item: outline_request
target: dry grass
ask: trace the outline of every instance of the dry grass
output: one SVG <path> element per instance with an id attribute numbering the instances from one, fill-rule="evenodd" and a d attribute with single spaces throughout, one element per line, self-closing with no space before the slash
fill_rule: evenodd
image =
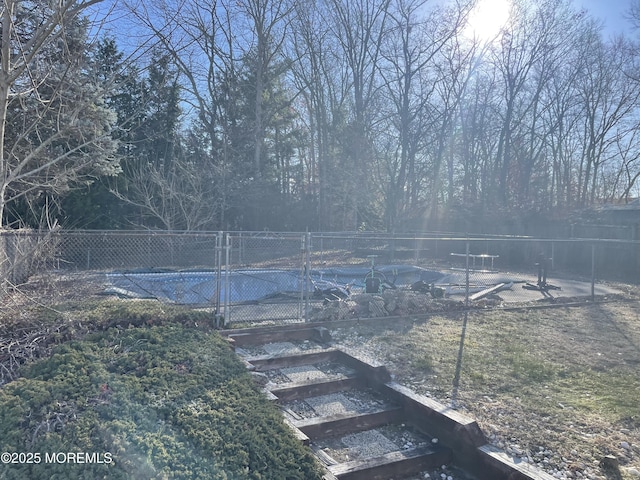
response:
<path id="1" fill-rule="evenodd" d="M 539 309 L 473 311 L 468 314 L 462 353 L 459 357 L 465 315 L 435 316 L 427 320 L 407 320 L 379 326 L 369 325 L 337 333 L 338 340 L 379 356 L 400 382 L 423 394 L 435 397 L 444 403 L 455 402 L 459 409 L 477 420 L 491 441 L 506 449 L 516 448 L 535 462 L 544 459 L 540 452 L 549 452 L 545 469 L 551 473 L 557 470 L 573 476 L 565 478 L 634 478 L 629 469 L 640 469 L 640 301 L 618 301 L 574 307 Z M 623 477 L 607 476 L 597 464 L 606 455 L 617 456 Z M 456 367 L 459 367 L 459 384 L 455 389 Z"/>

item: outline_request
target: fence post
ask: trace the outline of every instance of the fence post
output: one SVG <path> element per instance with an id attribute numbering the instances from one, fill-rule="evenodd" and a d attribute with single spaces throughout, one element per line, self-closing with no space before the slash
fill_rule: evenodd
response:
<path id="1" fill-rule="evenodd" d="M 215 238 L 215 257 L 214 261 L 216 274 L 215 279 L 215 288 L 213 301 L 215 305 L 214 315 L 216 327 L 221 327 L 224 322 L 224 318 L 221 323 L 220 303 L 221 285 L 221 274 L 222 252 L 222 232 L 218 232 Z"/>
<path id="2" fill-rule="evenodd" d="M 149 231 L 146 236 L 147 242 L 147 264 L 149 267 L 153 267 L 151 259 L 151 232 Z M 103 237 L 103 241 L 105 238 L 107 237 Z"/>
<path id="3" fill-rule="evenodd" d="M 596 267 L 596 255 L 595 250 L 596 252 L 596 247 L 595 243 L 592 243 L 591 247 L 591 264 L 592 262 L 591 269 L 591 297 L 592 301 L 595 301 L 595 289 Z"/>
<path id="4" fill-rule="evenodd" d="M 230 270 L 231 250 L 232 245 L 231 241 L 231 237 L 227 232 L 226 236 L 225 255 L 225 276 L 223 308 L 223 326 L 230 325 L 230 318 L 231 313 L 230 302 L 230 293 L 231 287 L 230 282 L 231 268 Z"/>
<path id="5" fill-rule="evenodd" d="M 454 375 L 452 392 L 451 397 L 451 406 L 454 410 L 458 408 L 458 400 L 461 372 L 468 320 L 469 306 L 469 263 L 470 247 L 469 240 L 467 237 L 466 246 L 466 264 L 465 307 L 462 327 L 458 352 L 455 371 Z"/>
<path id="6" fill-rule="evenodd" d="M 391 234 L 390 240 L 388 243 L 389 255 L 390 260 L 392 263 L 395 261 L 396 245 L 396 238 L 395 229 Z"/>
<path id="7" fill-rule="evenodd" d="M 466 275 L 465 282 L 465 309 L 469 309 L 469 292 L 470 284 L 469 286 L 470 277 L 470 273 L 469 269 L 470 267 L 469 263 L 470 253 L 470 243 L 467 237 L 466 244 L 466 253 L 465 257 L 466 263 L 465 271 Z"/>
<path id="8" fill-rule="evenodd" d="M 307 232 L 305 237 L 306 241 L 305 248 L 305 294 L 304 311 L 303 320 L 307 321 L 307 316 L 309 312 L 310 292 L 311 282 L 310 265 L 311 243 L 311 233 Z"/>
<path id="9" fill-rule="evenodd" d="M 306 287 L 306 264 L 305 260 L 306 252 L 306 236 L 303 234 L 300 238 L 301 243 L 300 244 L 300 275 L 299 279 L 300 287 L 300 295 L 298 305 L 298 321 L 303 320 L 305 315 L 303 311 L 305 294 L 304 291 Z"/>

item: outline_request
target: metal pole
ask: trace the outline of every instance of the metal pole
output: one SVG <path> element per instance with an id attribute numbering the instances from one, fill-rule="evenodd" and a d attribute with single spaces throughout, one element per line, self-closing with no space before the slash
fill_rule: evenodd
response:
<path id="1" fill-rule="evenodd" d="M 392 262 L 395 260 L 396 242 L 396 237 L 395 230 L 391 233 L 391 237 L 388 245 L 389 249 L 390 258 Z"/>
<path id="2" fill-rule="evenodd" d="M 464 349 L 468 320 L 469 294 L 469 254 L 470 250 L 469 245 L 469 241 L 467 238 L 466 247 L 466 281 L 465 308 L 462 328 L 456 365 L 453 382 L 453 386 L 451 398 L 451 405 L 453 409 L 458 408 L 458 397 Z"/>
<path id="3" fill-rule="evenodd" d="M 306 236 L 302 234 L 300 249 L 301 255 L 300 259 L 301 263 L 301 267 L 299 280 L 300 284 L 300 294 L 298 306 L 298 321 L 303 320 L 304 291 L 306 287 L 306 281 L 305 283 L 306 273 L 306 265 L 304 260 L 305 256 L 305 250 Z"/>
<path id="4" fill-rule="evenodd" d="M 466 244 L 466 266 L 465 270 L 466 274 L 465 287 L 465 306 L 468 310 L 469 304 L 469 286 L 470 274 L 469 270 L 470 246 L 468 238 Z"/>
<path id="5" fill-rule="evenodd" d="M 215 308 L 215 325 L 219 328 L 224 321 L 220 322 L 221 316 L 220 302 L 221 298 L 221 289 L 222 249 L 222 238 L 223 234 L 220 230 L 216 236 L 215 245 L 215 265 L 216 269 L 215 286 L 214 298 Z"/>
<path id="6" fill-rule="evenodd" d="M 591 261 L 592 265 L 591 280 L 591 297 L 592 301 L 595 301 L 595 286 L 596 270 L 596 266 L 595 262 L 596 258 L 596 254 L 595 252 L 596 248 L 595 243 L 592 244 Z"/>
<path id="7" fill-rule="evenodd" d="M 306 322 L 309 309 L 309 305 L 310 299 L 309 299 L 311 283 L 310 270 L 310 264 L 311 242 L 311 233 L 307 232 L 306 236 L 305 263 L 306 266 L 305 271 L 306 272 L 305 279 L 305 302 L 304 319 Z"/>
<path id="8" fill-rule="evenodd" d="M 458 398 L 462 364 L 464 351 L 464 347 L 466 335 L 467 326 L 468 322 L 468 309 L 465 309 L 464 314 L 463 323 L 460 340 L 455 372 L 453 382 L 453 386 L 451 398 L 451 405 L 453 409 L 457 409 L 459 405 L 458 404 Z"/>
<path id="9" fill-rule="evenodd" d="M 227 234 L 226 239 L 225 266 L 225 288 L 223 312 L 223 327 L 230 324 L 230 315 L 231 311 L 230 306 L 230 266 L 231 244 L 231 238 L 229 234 Z"/>

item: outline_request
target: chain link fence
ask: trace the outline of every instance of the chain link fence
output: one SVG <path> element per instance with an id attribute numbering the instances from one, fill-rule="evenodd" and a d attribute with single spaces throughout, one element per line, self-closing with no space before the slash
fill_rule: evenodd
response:
<path id="1" fill-rule="evenodd" d="M 582 298 L 587 300 L 618 292 L 605 281 L 637 282 L 640 263 L 640 243 L 633 241 L 585 239 L 537 239 L 526 237 L 462 237 L 435 234 L 406 236 L 383 234 L 357 233 L 191 232 L 2 231 L 0 235 L 0 301 L 5 315 L 14 315 L 25 302 L 62 302 L 69 290 L 112 295 L 127 299 L 149 298 L 211 311 L 220 326 L 230 327 L 310 321 L 327 321 L 354 318 L 413 315 L 452 309 L 496 306 L 546 300 Z M 54 294 L 48 298 L 38 291 L 36 284 Z M 55 287 L 57 281 L 76 286 L 66 289 Z"/>
<path id="2" fill-rule="evenodd" d="M 282 234 L 267 232 L 231 232 L 226 235 L 225 252 L 224 285 L 221 297 L 224 308 L 225 325 L 242 324 L 259 322 L 282 323 L 305 321 L 305 303 L 308 302 L 310 288 L 306 265 L 308 255 L 307 234 Z"/>

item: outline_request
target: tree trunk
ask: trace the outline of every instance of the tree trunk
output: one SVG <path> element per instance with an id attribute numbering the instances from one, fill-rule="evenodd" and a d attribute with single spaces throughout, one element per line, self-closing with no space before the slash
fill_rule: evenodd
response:
<path id="1" fill-rule="evenodd" d="M 1 20 L 2 29 L 0 41 L 0 57 L 1 61 L 0 70 L 0 228 L 4 227 L 4 214 L 6 198 L 7 178 L 7 159 L 5 156 L 5 138 L 10 82 L 10 40 L 15 3 L 11 0 L 5 0 L 5 10 Z"/>

